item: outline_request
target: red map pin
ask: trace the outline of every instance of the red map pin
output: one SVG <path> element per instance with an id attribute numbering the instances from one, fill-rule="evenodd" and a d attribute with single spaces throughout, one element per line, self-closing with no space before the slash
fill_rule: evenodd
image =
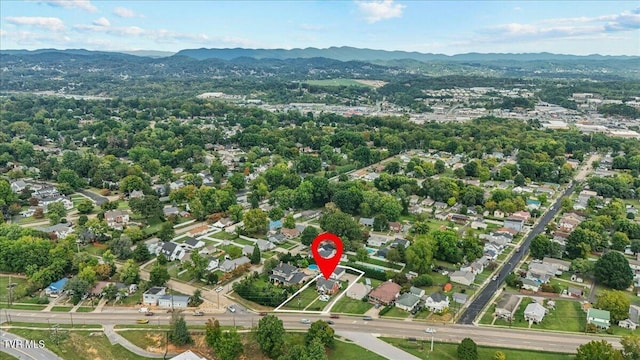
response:
<path id="1" fill-rule="evenodd" d="M 311 245 L 312 254 L 317 264 L 325 278 L 328 280 L 337 266 L 341 258 L 343 251 L 343 245 L 340 237 L 332 233 L 326 232 L 317 236 L 313 241 Z M 322 243 L 330 243 L 332 242 L 334 246 Z"/>

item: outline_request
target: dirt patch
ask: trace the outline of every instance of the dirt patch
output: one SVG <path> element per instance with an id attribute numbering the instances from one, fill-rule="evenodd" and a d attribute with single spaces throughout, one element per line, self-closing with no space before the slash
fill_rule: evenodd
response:
<path id="1" fill-rule="evenodd" d="M 378 88 L 383 86 L 387 84 L 387 82 L 379 80 L 367 80 L 355 79 L 354 81 L 365 85 L 375 87 L 373 88 Z"/>

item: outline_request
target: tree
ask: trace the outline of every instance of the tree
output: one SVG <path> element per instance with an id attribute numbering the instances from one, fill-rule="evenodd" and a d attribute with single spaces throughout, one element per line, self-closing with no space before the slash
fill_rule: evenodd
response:
<path id="1" fill-rule="evenodd" d="M 295 220 L 292 214 L 288 214 L 285 218 L 284 222 L 283 223 L 283 227 L 289 229 L 294 229 L 296 225 Z"/>
<path id="2" fill-rule="evenodd" d="M 77 209 L 80 214 L 88 214 L 92 212 L 94 207 L 92 202 L 90 201 L 92 200 L 84 199 L 86 200 L 82 200 L 77 206 Z"/>
<path id="3" fill-rule="evenodd" d="M 328 360 L 324 345 L 322 343 L 318 338 L 316 338 L 312 340 L 312 341 L 307 347 L 307 355 L 309 359 L 310 360 Z"/>
<path id="4" fill-rule="evenodd" d="M 264 317 L 259 321 L 256 336 L 260 348 L 265 355 L 271 358 L 276 358 L 284 352 L 285 344 L 285 331 L 282 320 L 272 314 Z"/>
<path id="5" fill-rule="evenodd" d="M 619 290 L 627 289 L 632 283 L 634 275 L 628 261 L 623 254 L 615 251 L 611 251 L 601 256 L 595 264 L 594 273 L 596 280 L 604 285 Z"/>
<path id="6" fill-rule="evenodd" d="M 245 188 L 245 176 L 241 173 L 234 173 L 228 180 L 232 187 L 237 190 L 241 190 Z"/>
<path id="7" fill-rule="evenodd" d="M 319 230 L 316 227 L 312 226 L 308 226 L 302 231 L 301 236 L 301 242 L 303 245 L 310 246 L 313 241 L 319 234 Z"/>
<path id="8" fill-rule="evenodd" d="M 165 242 L 170 241 L 175 235 L 175 231 L 172 223 L 170 222 L 165 222 L 163 223 L 162 223 L 161 227 L 158 233 L 158 238 Z"/>
<path id="9" fill-rule="evenodd" d="M 279 207 L 275 207 L 270 210 L 269 211 L 268 215 L 271 220 L 276 221 L 282 219 L 282 218 L 284 215 L 284 211 Z"/>
<path id="10" fill-rule="evenodd" d="M 449 230 L 444 231 L 438 230 L 433 232 L 433 237 L 435 241 L 435 250 L 433 253 L 433 257 L 437 259 L 453 263 L 454 264 L 461 262 L 463 255 L 461 250 L 456 232 Z"/>
<path id="11" fill-rule="evenodd" d="M 209 262 L 207 258 L 194 251 L 192 252 L 190 257 L 190 261 L 187 262 L 186 267 L 189 274 L 192 278 L 196 280 L 200 280 L 204 275 Z"/>
<path id="12" fill-rule="evenodd" d="M 305 344 L 308 346 L 316 338 L 320 340 L 324 346 L 332 347 L 333 345 L 335 332 L 333 328 L 328 325 L 324 320 L 318 320 L 312 323 L 305 337 Z"/>
<path id="13" fill-rule="evenodd" d="M 156 265 L 155 265 L 150 272 L 150 277 L 149 284 L 152 286 L 163 286 L 170 278 L 170 276 L 167 270 L 164 266 Z"/>
<path id="14" fill-rule="evenodd" d="M 50 220 L 51 224 L 56 224 L 60 222 L 60 220 L 66 216 L 67 212 L 62 202 L 54 202 L 47 205 L 47 216 Z"/>
<path id="15" fill-rule="evenodd" d="M 632 360 L 636 360 L 640 359 L 640 336 L 633 334 L 623 336 L 620 342 L 623 348 L 623 354 L 625 359 Z"/>
<path id="16" fill-rule="evenodd" d="M 163 213 L 162 210 L 163 206 L 158 197 L 154 195 L 146 195 L 140 198 L 129 199 L 129 205 L 133 212 L 141 215 L 147 218 L 156 217 L 161 217 Z"/>
<path id="17" fill-rule="evenodd" d="M 374 219 L 373 227 L 374 231 L 385 231 L 389 229 L 389 223 L 386 216 L 383 214 L 379 214 L 381 215 L 377 215 Z"/>
<path id="18" fill-rule="evenodd" d="M 477 360 L 479 359 L 477 347 L 476 343 L 470 338 L 464 338 L 458 346 L 457 349 L 457 356 L 459 360 Z"/>
<path id="19" fill-rule="evenodd" d="M 493 360 L 506 360 L 506 356 L 503 352 L 499 351 L 497 351 L 494 353 Z"/>
<path id="20" fill-rule="evenodd" d="M 216 353 L 220 360 L 234 360 L 241 354 L 243 350 L 241 338 L 235 329 L 232 329 L 226 332 L 223 332 L 218 343 L 218 348 L 216 349 Z"/>
<path id="21" fill-rule="evenodd" d="M 217 284 L 218 280 L 218 275 L 214 272 L 210 272 L 205 275 L 205 278 L 207 285 L 213 285 Z"/>
<path id="22" fill-rule="evenodd" d="M 145 262 L 150 259 L 151 259 L 152 256 L 144 242 L 139 242 L 133 252 L 132 256 L 135 261 L 141 263 Z"/>
<path id="23" fill-rule="evenodd" d="M 628 318 L 628 314 L 630 303 L 630 301 L 623 291 L 609 290 L 604 290 L 598 293 L 595 308 L 609 311 L 611 316 L 611 320 L 615 323 Z"/>
<path id="24" fill-rule="evenodd" d="M 577 354 L 575 358 L 577 360 L 623 360 L 622 352 L 614 348 L 610 343 L 605 340 L 594 340 L 582 345 L 577 348 Z"/>
<path id="25" fill-rule="evenodd" d="M 433 279 L 427 274 L 422 274 L 412 279 L 412 282 L 414 286 L 418 287 L 429 286 L 433 285 Z"/>
<path id="26" fill-rule="evenodd" d="M 243 217 L 243 214 L 244 210 L 242 206 L 238 204 L 233 204 L 235 205 L 231 205 L 228 209 L 228 213 L 231 219 L 236 223 L 242 221 Z"/>
<path id="27" fill-rule="evenodd" d="M 259 248 L 257 244 L 255 244 L 253 250 L 251 257 L 251 264 L 255 264 L 254 265 L 260 264 L 261 260 L 261 253 Z"/>
<path id="28" fill-rule="evenodd" d="M 586 275 L 591 273 L 594 269 L 594 262 L 587 259 L 578 258 L 571 261 L 571 263 L 570 270 L 573 271 L 578 274 Z"/>
<path id="29" fill-rule="evenodd" d="M 118 259 L 123 260 L 130 258 L 133 252 L 131 251 L 132 243 L 131 239 L 125 235 L 121 235 L 119 238 L 111 240 L 109 243 L 109 248 L 111 251 Z"/>
<path id="30" fill-rule="evenodd" d="M 205 341 L 212 349 L 217 349 L 222 333 L 220 325 L 218 320 L 209 319 L 206 324 L 205 333 Z"/>
<path id="31" fill-rule="evenodd" d="M 105 298 L 110 301 L 111 300 L 113 300 L 117 297 L 118 291 L 117 287 L 113 283 L 108 285 L 104 288 L 102 293 L 104 297 Z"/>
<path id="32" fill-rule="evenodd" d="M 190 297 L 188 306 L 189 305 L 191 307 L 197 307 L 203 303 L 204 301 L 201 297 L 201 291 L 200 289 L 196 289 L 191 297 Z"/>
<path id="33" fill-rule="evenodd" d="M 244 227 L 247 232 L 251 234 L 265 234 L 267 230 L 268 224 L 267 213 L 260 209 L 250 209 L 244 216 Z"/>
<path id="34" fill-rule="evenodd" d="M 427 273 L 431 268 L 433 253 L 433 241 L 426 235 L 420 235 L 415 238 L 414 242 L 410 245 L 406 251 L 406 262 L 410 269 L 420 274 Z"/>
<path id="35" fill-rule="evenodd" d="M 73 190 L 77 190 L 85 185 L 84 181 L 81 179 L 75 171 L 68 169 L 62 169 L 59 173 L 57 177 L 57 183 L 65 183 L 69 185 Z"/>
<path id="36" fill-rule="evenodd" d="M 120 275 L 119 277 L 122 282 L 128 285 L 131 284 L 138 283 L 139 279 L 139 266 L 132 259 L 128 259 L 124 264 L 120 270 Z"/>
<path id="37" fill-rule="evenodd" d="M 72 300 L 74 305 L 79 303 L 82 298 L 84 294 L 86 294 L 91 287 L 91 284 L 87 281 L 78 276 L 76 276 L 67 281 L 64 287 L 65 290 L 69 291 L 72 295 Z"/>
<path id="38" fill-rule="evenodd" d="M 531 256 L 537 259 L 543 259 L 544 257 L 549 255 L 550 251 L 551 243 L 550 239 L 543 235 L 536 235 L 532 240 L 530 246 L 530 250 Z"/>
<path id="39" fill-rule="evenodd" d="M 168 338 L 171 343 L 178 346 L 182 346 L 193 343 L 193 340 L 190 335 L 187 326 L 186 322 L 183 315 L 179 312 L 173 312 L 171 319 L 169 333 Z"/>
<path id="40" fill-rule="evenodd" d="M 148 186 L 142 178 L 138 176 L 134 175 L 130 175 L 121 179 L 120 184 L 120 191 L 127 194 L 135 190 L 145 190 Z"/>
<path id="41" fill-rule="evenodd" d="M 631 251 L 635 254 L 633 255 L 640 253 L 640 240 L 633 240 L 630 245 L 631 249 Z"/>
<path id="42" fill-rule="evenodd" d="M 130 226 L 125 229 L 124 228 L 123 234 L 127 235 L 131 240 L 135 243 L 143 239 L 145 235 L 141 228 L 137 226 Z"/>
<path id="43" fill-rule="evenodd" d="M 625 250 L 626 246 L 630 245 L 631 242 L 630 242 L 629 238 L 626 233 L 622 232 L 614 232 L 614 233 L 611 238 L 611 246 L 614 250 L 623 251 Z"/>

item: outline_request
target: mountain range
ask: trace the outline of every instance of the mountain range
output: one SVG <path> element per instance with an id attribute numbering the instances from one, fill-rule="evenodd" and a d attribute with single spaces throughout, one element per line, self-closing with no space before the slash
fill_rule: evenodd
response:
<path id="1" fill-rule="evenodd" d="M 59 50 L 55 49 L 21 50 L 1 50 L 0 53 L 15 55 L 40 54 L 47 52 L 63 52 L 77 55 L 112 54 L 116 53 L 147 57 L 159 58 L 173 56 L 183 56 L 199 60 L 211 59 L 230 60 L 239 58 L 270 59 L 319 58 L 325 58 L 343 61 L 364 61 L 368 62 L 406 60 L 411 60 L 423 62 L 440 61 L 503 61 L 507 60 L 516 61 L 551 61 L 574 60 L 619 60 L 638 59 L 638 56 L 611 56 L 594 54 L 585 56 L 545 53 L 471 53 L 452 55 L 399 51 L 377 50 L 342 46 L 338 47 L 321 48 L 269 49 L 228 48 L 213 48 L 187 49 L 181 50 L 176 53 L 149 50 L 110 52 L 75 49 Z"/>

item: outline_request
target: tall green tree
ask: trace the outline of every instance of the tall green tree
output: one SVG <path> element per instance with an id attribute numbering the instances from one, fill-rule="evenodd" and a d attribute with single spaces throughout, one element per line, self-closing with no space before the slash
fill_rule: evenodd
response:
<path id="1" fill-rule="evenodd" d="M 165 266 L 156 265 L 151 269 L 150 274 L 149 284 L 152 286 L 162 286 L 171 278 Z"/>
<path id="2" fill-rule="evenodd" d="M 596 302 L 594 304 L 596 308 L 609 311 L 611 316 L 611 320 L 615 323 L 628 318 L 630 302 L 624 291 L 608 290 L 604 290 L 598 293 Z"/>
<path id="3" fill-rule="evenodd" d="M 334 337 L 335 333 L 334 329 L 329 326 L 324 320 L 318 320 L 312 323 L 305 337 L 305 342 L 307 346 L 311 344 L 314 339 L 318 339 L 323 345 L 328 347 L 332 347 L 334 343 Z"/>
<path id="4" fill-rule="evenodd" d="M 477 347 L 476 343 L 470 338 L 465 338 L 460 343 L 457 348 L 457 355 L 459 360 L 478 360 L 479 358 Z"/>
<path id="5" fill-rule="evenodd" d="M 186 322 L 183 315 L 179 312 L 173 312 L 171 319 L 169 333 L 168 338 L 171 343 L 178 346 L 182 346 L 193 343 L 193 340 L 190 335 L 187 326 Z"/>
<path id="6" fill-rule="evenodd" d="M 426 273 L 430 271 L 432 262 L 434 244 L 432 239 L 426 235 L 417 235 L 413 242 L 406 251 L 406 262 L 410 269 L 420 274 Z"/>
<path id="7" fill-rule="evenodd" d="M 261 253 L 259 248 L 257 244 L 255 244 L 253 250 L 251 257 L 251 264 L 255 264 L 254 265 L 260 264 L 261 260 Z"/>
<path id="8" fill-rule="evenodd" d="M 151 259 L 152 256 L 144 242 L 139 242 L 136 246 L 133 252 L 132 256 L 135 261 L 141 263 Z"/>
<path id="9" fill-rule="evenodd" d="M 138 283 L 139 279 L 139 267 L 133 259 L 128 259 L 124 264 L 120 270 L 119 280 L 128 285 L 131 284 Z"/>
<path id="10" fill-rule="evenodd" d="M 623 336 L 620 342 L 623 348 L 623 354 L 625 359 L 630 360 L 640 360 L 640 336 L 633 334 Z"/>
<path id="11" fill-rule="evenodd" d="M 271 358 L 276 358 L 284 352 L 285 348 L 285 331 L 282 320 L 277 317 L 272 315 L 269 315 L 264 317 L 259 321 L 256 336 L 258 344 L 265 355 Z"/>
<path id="12" fill-rule="evenodd" d="M 622 352 L 614 348 L 610 343 L 605 340 L 594 340 L 579 346 L 577 350 L 576 360 L 623 360 Z"/>
<path id="13" fill-rule="evenodd" d="M 301 243 L 307 246 L 311 245 L 311 244 L 315 238 L 319 235 L 319 231 L 316 227 L 312 226 L 308 226 L 302 231 L 301 236 Z"/>
<path id="14" fill-rule="evenodd" d="M 213 320 L 209 318 L 206 324 L 205 331 L 205 341 L 212 349 L 217 349 L 220 339 L 222 335 L 222 331 L 218 320 Z"/>
<path id="15" fill-rule="evenodd" d="M 157 235 L 161 240 L 166 242 L 171 240 L 175 235 L 175 231 L 172 223 L 170 222 L 165 222 L 163 223 L 162 223 L 161 227 Z"/>
<path id="16" fill-rule="evenodd" d="M 631 284 L 633 280 L 633 271 L 630 267 L 628 261 L 623 254 L 615 251 L 610 251 L 599 258 L 596 262 L 594 272 L 595 277 L 598 282 L 613 289 L 622 290 L 628 288 Z"/>
<path id="17" fill-rule="evenodd" d="M 268 225 L 267 213 L 260 209 L 250 209 L 244 216 L 244 226 L 246 231 L 251 234 L 266 234 Z"/>
<path id="18" fill-rule="evenodd" d="M 221 360 L 234 360 L 242 353 L 243 349 L 241 338 L 235 329 L 228 330 L 230 331 L 223 332 L 218 343 L 218 348 L 216 349 L 216 353 Z"/>

